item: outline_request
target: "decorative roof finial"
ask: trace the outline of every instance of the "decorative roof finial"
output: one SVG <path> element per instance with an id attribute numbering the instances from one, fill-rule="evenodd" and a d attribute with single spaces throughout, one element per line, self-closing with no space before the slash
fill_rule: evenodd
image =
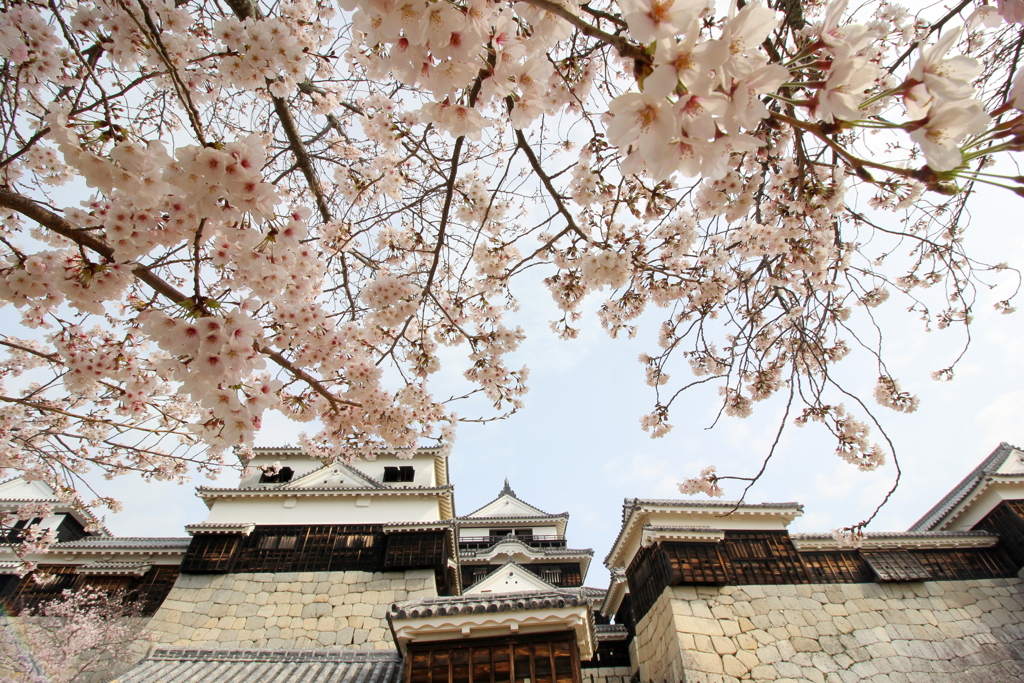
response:
<path id="1" fill-rule="evenodd" d="M 501 492 L 503 494 L 508 494 L 512 496 L 516 495 L 514 491 L 511 488 L 507 476 L 504 481 L 504 486 Z"/>

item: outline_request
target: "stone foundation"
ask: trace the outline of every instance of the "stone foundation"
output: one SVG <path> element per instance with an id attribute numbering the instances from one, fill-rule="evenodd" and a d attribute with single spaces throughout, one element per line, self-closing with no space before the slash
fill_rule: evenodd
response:
<path id="1" fill-rule="evenodd" d="M 837 683 L 1019 683 L 1024 677 L 1024 587 L 1019 579 L 889 584 L 833 584 L 773 586 L 669 587 L 637 625 L 637 658 L 640 664 L 640 680 L 645 683 L 734 683 L 741 681 Z"/>
<path id="2" fill-rule="evenodd" d="M 385 616 L 389 606 L 396 601 L 436 596 L 434 572 L 428 569 L 381 573 L 359 572 L 247 573 L 216 575 L 182 574 L 147 627 L 150 641 L 159 646 L 236 648 L 341 649 L 394 649 L 394 644 Z"/>
<path id="3" fill-rule="evenodd" d="M 628 683 L 632 675 L 633 671 L 630 667 L 600 667 L 598 668 L 587 668 L 581 669 L 581 674 L 582 683 Z"/>

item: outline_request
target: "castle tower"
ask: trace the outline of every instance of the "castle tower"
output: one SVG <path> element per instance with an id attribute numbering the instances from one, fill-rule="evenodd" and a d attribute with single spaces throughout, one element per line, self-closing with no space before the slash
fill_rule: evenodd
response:
<path id="1" fill-rule="evenodd" d="M 566 588 L 582 586 L 593 555 L 593 549 L 568 549 L 565 534 L 569 513 L 550 514 L 518 498 L 506 478 L 504 487 L 495 499 L 473 512 L 457 519 L 462 584 L 468 589 L 490 575 L 499 567 L 510 562 L 526 569 L 553 587 Z M 513 592 L 514 584 L 508 583 L 504 592 Z"/>
<path id="2" fill-rule="evenodd" d="M 530 681 L 536 683 L 625 683 L 632 671 L 624 644 L 628 633 L 623 626 L 610 624 L 596 613 L 606 591 L 582 586 L 593 555 L 593 550 L 567 548 L 566 531 L 569 513 L 550 514 L 516 496 L 507 479 L 497 498 L 471 513 L 456 519 L 463 592 L 461 596 L 429 598 L 395 604 L 387 614 L 397 643 L 406 657 L 409 683 L 445 680 L 453 683 Z"/>
<path id="3" fill-rule="evenodd" d="M 459 588 L 453 528 L 454 503 L 445 456 L 437 449 L 423 449 L 410 453 L 380 453 L 373 459 L 351 464 L 313 460 L 293 448 L 257 449 L 237 487 L 200 487 L 196 492 L 211 510 L 205 521 L 185 527 L 192 539 L 181 565 L 181 575 L 149 627 L 152 639 L 159 645 L 191 648 L 394 649 L 385 616 L 388 606 L 397 600 L 457 593 Z"/>

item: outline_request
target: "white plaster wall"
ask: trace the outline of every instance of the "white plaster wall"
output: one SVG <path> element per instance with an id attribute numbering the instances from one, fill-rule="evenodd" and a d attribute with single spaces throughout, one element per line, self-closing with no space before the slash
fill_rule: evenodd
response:
<path id="1" fill-rule="evenodd" d="M 829 584 L 774 586 L 669 587 L 638 625 L 636 643 L 642 681 L 704 683 L 807 681 L 820 683 L 1019 683 L 1024 677 L 1024 586 L 1019 579 L 893 584 Z"/>
<path id="2" fill-rule="evenodd" d="M 224 498 L 215 501 L 206 522 L 213 523 L 298 524 L 381 524 L 405 522 L 431 522 L 440 520 L 439 500 L 438 496 L 381 496 L 377 497 L 344 495 L 340 496 L 307 497 L 299 496 L 292 497 Z"/>
<path id="3" fill-rule="evenodd" d="M 352 467 L 372 478 L 382 482 L 385 467 L 396 466 L 414 466 L 414 481 L 408 482 L 392 483 L 388 486 L 437 486 L 433 455 L 425 454 L 405 459 L 390 455 L 380 455 L 374 460 L 356 460 L 350 463 Z M 267 466 L 276 462 L 293 469 L 295 479 L 322 468 L 324 464 L 320 459 L 312 459 L 302 453 L 291 455 L 282 454 L 274 456 L 258 452 L 248 465 L 255 472 L 249 477 L 241 481 L 241 485 L 246 486 L 256 485 L 259 479 L 259 472 L 257 468 Z"/>
<path id="4" fill-rule="evenodd" d="M 325 647 L 347 649 L 391 649 L 395 647 L 386 619 L 386 613 L 391 604 L 398 601 L 436 596 L 434 573 L 429 569 L 381 573 L 355 572 L 242 573 L 218 575 L 180 575 L 167 598 L 147 626 L 150 642 L 162 646 L 185 647 L 316 649 Z"/>

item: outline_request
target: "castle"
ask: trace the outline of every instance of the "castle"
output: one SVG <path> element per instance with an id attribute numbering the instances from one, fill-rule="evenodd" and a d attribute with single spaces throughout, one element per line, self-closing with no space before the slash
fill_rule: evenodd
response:
<path id="1" fill-rule="evenodd" d="M 48 553 L 32 558 L 52 580 L 42 583 L 18 575 L 10 546 L 0 548 L 0 599 L 12 615 L 84 584 L 127 591 L 141 599 L 148 618 L 146 654 L 135 667 L 118 675 L 119 683 L 183 683 L 187 681 L 349 681 L 361 683 L 732 683 L 736 681 L 784 681 L 901 683 L 971 681 L 1003 683 L 1024 680 L 1024 451 L 1004 443 L 906 533 L 872 533 L 857 547 L 845 546 L 828 534 L 790 534 L 786 527 L 803 512 L 798 503 L 741 504 L 717 501 L 628 499 L 623 506 L 621 531 L 604 560 L 612 576 L 606 589 L 583 586 L 594 551 L 568 546 L 568 513 L 549 513 L 517 497 L 507 480 L 495 499 L 469 514 L 457 517 L 446 457 L 438 450 L 380 454 L 372 461 L 324 463 L 290 448 L 258 448 L 236 488 L 199 487 L 210 514 L 180 538 L 123 538 L 112 536 L 79 510 L 55 504 L 50 518 L 33 521 L 56 531 L 58 542 Z M 15 479 L 0 484 L 0 510 L 55 498 L 45 484 Z"/>

